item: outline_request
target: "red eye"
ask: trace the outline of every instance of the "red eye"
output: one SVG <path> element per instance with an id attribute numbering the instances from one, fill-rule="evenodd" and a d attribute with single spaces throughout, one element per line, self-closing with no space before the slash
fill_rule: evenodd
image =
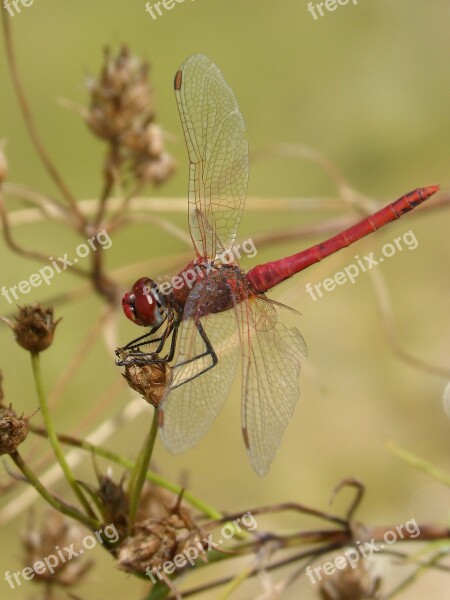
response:
<path id="1" fill-rule="evenodd" d="M 138 325 L 143 326 L 155 327 L 160 325 L 164 320 L 164 303 L 157 291 L 157 287 L 154 281 L 148 278 L 141 278 L 135 282 L 131 291 L 124 294 L 122 301 L 123 310 L 126 317 Z"/>

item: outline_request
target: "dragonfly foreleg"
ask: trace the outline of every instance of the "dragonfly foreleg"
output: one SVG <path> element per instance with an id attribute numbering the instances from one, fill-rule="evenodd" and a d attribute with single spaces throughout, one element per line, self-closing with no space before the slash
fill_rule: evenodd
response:
<path id="1" fill-rule="evenodd" d="M 178 383 L 172 385 L 171 389 L 174 389 L 184 384 L 193 380 L 216 366 L 218 362 L 218 358 L 210 341 L 200 322 L 199 321 L 196 325 L 198 331 L 205 345 L 205 351 L 202 353 L 179 363 L 174 366 L 174 370 L 187 365 L 193 363 L 206 357 L 211 357 L 211 364 L 202 369 L 197 373 Z"/>
<path id="2" fill-rule="evenodd" d="M 179 319 L 170 318 L 162 335 L 155 338 L 151 337 L 157 332 L 161 325 L 153 328 L 147 333 L 132 341 L 122 348 L 116 349 L 116 354 L 119 359 L 115 364 L 122 366 L 134 364 L 141 365 L 170 362 L 173 358 L 175 352 L 177 333 L 179 325 Z M 172 337 L 169 352 L 165 357 L 159 357 L 167 340 L 172 333 Z M 140 347 L 147 344 L 158 344 L 156 348 L 150 352 L 141 352 Z"/>

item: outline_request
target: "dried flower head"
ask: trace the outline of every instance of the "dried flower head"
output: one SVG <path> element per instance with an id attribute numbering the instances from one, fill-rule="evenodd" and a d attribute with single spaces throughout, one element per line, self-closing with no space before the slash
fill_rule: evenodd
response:
<path id="1" fill-rule="evenodd" d="M 28 422 L 31 417 L 18 416 L 10 403 L 9 407 L 0 406 L 0 454 L 10 454 L 16 451 L 18 446 L 24 441 L 28 434 Z"/>
<path id="2" fill-rule="evenodd" d="M 176 498 L 173 493 L 149 481 L 146 481 L 141 494 L 138 513 L 143 519 L 150 516 L 155 517 L 165 517 L 168 513 L 168 507 L 173 506 L 177 499 Z"/>
<path id="3" fill-rule="evenodd" d="M 104 524 L 114 524 L 119 536 L 119 539 L 123 539 L 126 535 L 127 530 L 129 503 L 127 495 L 123 487 L 123 478 L 117 484 L 112 478 L 110 472 L 105 475 L 98 474 L 99 488 L 95 491 L 100 504 Z"/>
<path id="4" fill-rule="evenodd" d="M 336 571 L 333 576 L 322 582 L 320 588 L 320 597 L 324 600 L 382 600 L 379 590 L 381 582 L 380 578 L 372 575 L 369 568 L 362 561 L 352 568 L 348 565 L 342 570 Z"/>
<path id="5" fill-rule="evenodd" d="M 93 561 L 80 558 L 78 550 L 82 547 L 82 541 L 85 536 L 84 530 L 77 524 L 69 520 L 53 509 L 48 509 L 46 513 L 41 526 L 36 527 L 35 520 L 31 512 L 27 530 L 21 536 L 25 551 L 24 562 L 26 566 L 32 565 L 36 566 L 39 562 L 41 568 L 35 569 L 34 581 L 44 582 L 48 584 L 56 584 L 64 586 L 70 586 L 78 583 L 92 566 Z M 52 556 L 52 569 L 46 568 L 43 559 Z M 67 548 L 75 553 L 71 556 L 67 555 Z"/>
<path id="6" fill-rule="evenodd" d="M 16 323 L 3 319 L 11 328 L 14 332 L 17 343 L 22 347 L 32 353 L 38 353 L 48 348 L 52 343 L 56 326 L 62 319 L 58 319 L 55 323 L 53 316 L 53 307 L 44 308 L 38 304 L 19 307 L 19 314 L 15 318 Z"/>
<path id="7" fill-rule="evenodd" d="M 98 79 L 90 77 L 86 83 L 91 97 L 89 109 L 79 111 L 89 127 L 98 137 L 109 142 L 114 149 L 114 169 L 127 161 L 134 178 L 143 182 L 162 183 L 174 172 L 175 163 L 171 156 L 164 151 L 163 134 L 161 130 L 154 122 L 153 93 L 148 82 L 149 64 L 141 61 L 130 53 L 128 47 L 124 45 L 115 57 L 109 49 L 105 49 L 105 61 Z"/>
<path id="8" fill-rule="evenodd" d="M 119 550 L 118 567 L 123 570 L 130 572 L 143 574 L 148 569 L 156 569 L 167 561 L 171 561 L 189 547 L 194 545 L 201 544 L 202 532 L 194 522 L 188 510 L 177 505 L 172 513 L 164 517 L 151 517 L 136 523 L 135 528 L 135 534 L 124 542 Z"/>
<path id="9" fill-rule="evenodd" d="M 90 109 L 86 120 L 88 125 L 94 133 L 105 140 L 119 142 L 122 136 L 131 130 L 142 120 L 149 121 L 154 117 L 152 92 L 148 84 L 148 78 L 149 64 L 142 62 L 130 53 L 128 47 L 124 45 L 116 56 L 112 56 L 110 49 L 105 48 L 105 61 L 98 79 L 90 77 L 87 82 L 87 87 L 91 97 Z"/>
<path id="10" fill-rule="evenodd" d="M 147 365 L 125 365 L 125 371 L 122 375 L 127 381 L 130 387 L 139 393 L 152 406 L 157 407 L 161 401 L 167 389 L 171 382 L 173 373 L 173 369 L 168 363 L 155 363 Z"/>

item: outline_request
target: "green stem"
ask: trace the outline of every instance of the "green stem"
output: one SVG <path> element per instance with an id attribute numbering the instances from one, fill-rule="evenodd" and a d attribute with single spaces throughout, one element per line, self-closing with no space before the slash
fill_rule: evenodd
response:
<path id="1" fill-rule="evenodd" d="M 58 511 L 84 524 L 91 529 L 95 530 L 99 525 L 96 520 L 94 520 L 86 516 L 75 509 L 68 506 L 56 498 L 47 490 L 34 473 L 25 463 L 18 451 L 16 451 L 10 455 L 13 461 L 23 474 L 27 480 L 46 501 L 50 505 Z"/>
<path id="2" fill-rule="evenodd" d="M 147 435 L 136 462 L 132 474 L 128 490 L 130 499 L 128 528 L 130 535 L 133 531 L 142 491 L 148 470 L 158 430 L 158 412 L 155 408 L 153 415 L 150 429 Z"/>
<path id="3" fill-rule="evenodd" d="M 84 450 L 107 459 L 117 464 L 130 471 L 135 470 L 135 463 L 105 448 L 98 446 L 86 441 L 59 433 L 58 438 L 61 443 Z M 223 517 L 222 513 L 207 504 L 186 489 L 183 494 L 183 499 L 207 517 L 215 520 Z M 147 480 L 177 495 L 179 495 L 183 489 L 182 487 L 169 481 L 163 477 L 149 470 L 146 475 Z M 48 437 L 47 431 L 43 428 L 33 426 L 30 422 L 29 427 L 31 432 L 44 437 Z"/>
<path id="4" fill-rule="evenodd" d="M 450 475 L 426 460 L 398 446 L 391 441 L 387 441 L 386 445 L 393 453 L 410 465 L 418 469 L 419 469 L 443 484 L 450 487 Z"/>
<path id="5" fill-rule="evenodd" d="M 72 488 L 86 512 L 93 520 L 97 520 L 96 516 L 76 481 L 73 473 L 66 460 L 59 442 L 50 413 L 45 393 L 41 374 L 39 353 L 31 353 L 31 357 L 33 372 L 40 408 L 48 435 L 49 440 L 57 460 L 64 474 L 66 479 Z"/>

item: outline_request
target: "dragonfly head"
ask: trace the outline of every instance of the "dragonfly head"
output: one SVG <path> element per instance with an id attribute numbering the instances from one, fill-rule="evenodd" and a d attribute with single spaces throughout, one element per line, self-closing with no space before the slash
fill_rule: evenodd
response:
<path id="1" fill-rule="evenodd" d="M 125 293 L 122 299 L 122 305 L 123 311 L 126 317 L 138 325 L 150 327 L 157 327 L 163 323 L 167 316 L 167 304 L 165 296 L 159 291 L 159 287 L 156 282 L 149 278 L 141 278 L 134 283 L 131 292 Z"/>

